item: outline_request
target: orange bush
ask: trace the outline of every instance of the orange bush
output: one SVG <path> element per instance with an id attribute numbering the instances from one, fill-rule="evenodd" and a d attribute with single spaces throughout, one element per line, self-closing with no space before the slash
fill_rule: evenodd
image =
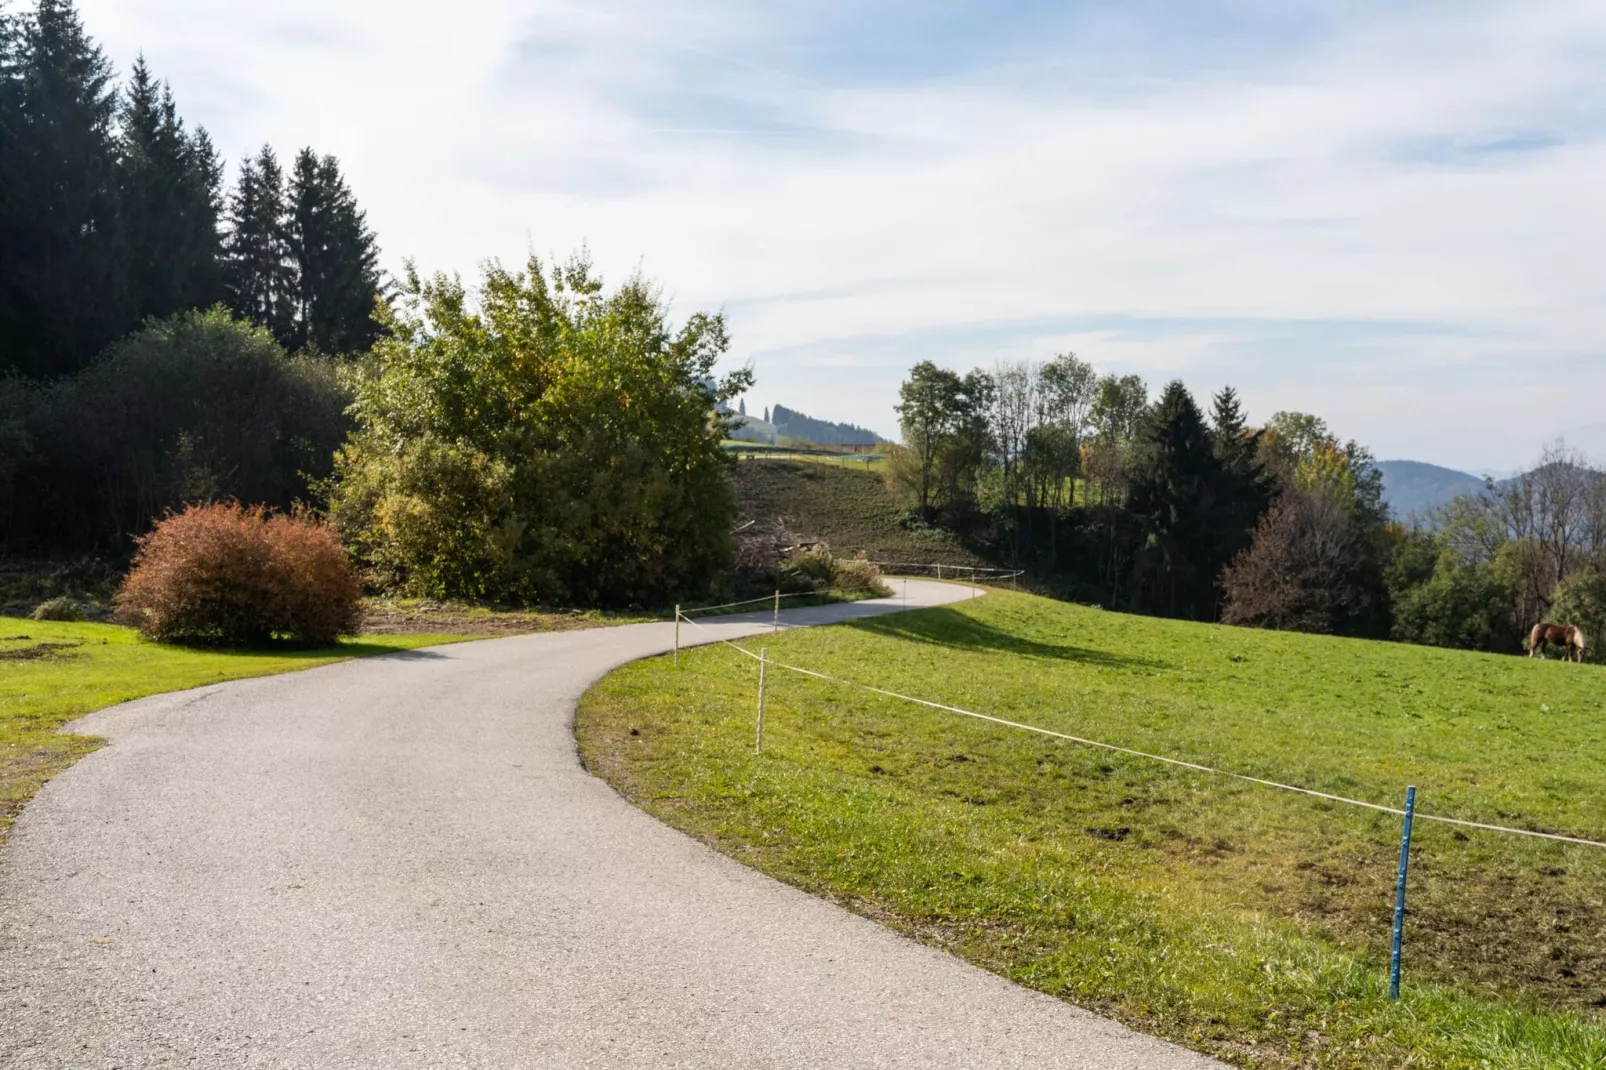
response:
<path id="1" fill-rule="evenodd" d="M 269 513 L 266 509 L 230 503 L 191 506 L 158 522 L 138 543 L 138 553 L 117 597 L 117 616 L 158 641 L 211 642 L 261 642 L 276 638 L 324 644 L 356 631 L 361 621 L 360 586 L 345 551 L 332 530 L 310 517 Z"/>

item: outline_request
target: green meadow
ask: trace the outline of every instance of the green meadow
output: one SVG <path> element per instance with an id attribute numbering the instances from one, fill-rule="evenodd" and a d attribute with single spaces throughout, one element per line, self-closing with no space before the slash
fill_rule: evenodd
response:
<path id="1" fill-rule="evenodd" d="M 752 866 L 1025 984 L 1246 1067 L 1601 1067 L 1606 1059 L 1606 850 L 1418 821 L 1414 840 L 1402 1000 L 1387 1000 L 1388 949 L 1400 818 L 1061 741 L 777 670 L 768 673 L 765 752 L 754 754 L 756 663 L 725 646 L 632 664 L 605 678 L 583 700 L 576 729 L 586 764 L 650 812 Z M 1606 840 L 1606 669 L 1503 656 L 1156 620 L 997 591 L 970 603 L 748 641 L 781 661 L 1009 720 L 1395 807 L 1414 783 L 1420 812 Z"/>

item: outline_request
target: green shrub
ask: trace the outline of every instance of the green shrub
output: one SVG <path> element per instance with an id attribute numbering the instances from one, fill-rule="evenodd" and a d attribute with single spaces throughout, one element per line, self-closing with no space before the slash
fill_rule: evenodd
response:
<path id="1" fill-rule="evenodd" d="M 30 614 L 30 619 L 41 621 L 77 622 L 84 620 L 83 608 L 76 600 L 66 596 L 59 596 L 40 603 Z"/>
<path id="2" fill-rule="evenodd" d="M 333 359 L 288 355 L 269 333 L 217 309 L 154 321 L 111 347 L 89 367 L 41 392 L 30 415 L 31 483 L 19 486 L 20 535 L 51 549 L 102 547 L 122 552 L 127 537 L 146 531 L 155 519 L 190 502 L 234 498 L 286 508 L 307 495 L 309 479 L 326 478 L 351 422 L 344 412 L 351 399 Z M 0 443 L 6 436 L 0 415 Z"/>
<path id="3" fill-rule="evenodd" d="M 608 605 L 664 603 L 687 591 L 701 590 L 732 565 L 735 498 L 721 441 L 728 424 L 714 410 L 752 380 L 744 371 L 716 383 L 712 370 L 728 344 L 722 317 L 696 313 L 676 331 L 655 287 L 637 276 L 608 294 L 582 257 L 550 270 L 532 259 L 526 274 L 490 267 L 475 302 L 454 278 L 409 279 L 402 304 L 356 386 L 357 431 L 339 456 L 330 491 L 330 510 L 355 551 L 385 587 L 411 596 L 492 598 L 505 601 Z"/>
<path id="4" fill-rule="evenodd" d="M 138 555 L 117 596 L 117 616 L 159 642 L 260 643 L 276 637 L 310 643 L 326 643 L 356 631 L 362 620 L 361 589 L 342 544 L 331 529 L 306 516 L 279 514 L 231 503 L 194 506 L 161 521 L 138 542 Z"/>

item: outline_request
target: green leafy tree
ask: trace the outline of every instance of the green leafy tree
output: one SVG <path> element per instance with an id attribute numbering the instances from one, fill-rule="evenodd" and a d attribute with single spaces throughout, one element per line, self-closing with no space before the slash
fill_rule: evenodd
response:
<path id="1" fill-rule="evenodd" d="M 730 564 L 736 502 L 721 441 L 733 421 L 715 410 L 751 385 L 751 372 L 739 371 L 716 381 L 713 368 L 729 346 L 723 317 L 699 313 L 674 330 L 657 288 L 639 275 L 608 292 L 583 253 L 551 268 L 532 258 L 524 273 L 489 266 L 475 300 L 456 278 L 407 276 L 402 297 L 356 386 L 356 432 L 338 459 L 329 506 L 355 548 L 388 587 L 416 594 L 617 605 L 658 601 L 700 590 Z"/>
<path id="2" fill-rule="evenodd" d="M 1091 436 L 1084 452 L 1083 469 L 1098 488 L 1101 500 L 1108 505 L 1124 502 L 1131 480 L 1134 461 L 1134 442 L 1142 429 L 1149 410 L 1147 385 L 1141 377 L 1107 375 L 1099 380 L 1088 414 Z"/>
<path id="3" fill-rule="evenodd" d="M 344 411 L 351 399 L 330 361 L 288 355 L 266 331 L 217 308 L 154 321 L 110 347 L 88 367 L 49 388 L 33 439 L 41 464 L 28 497 L 35 531 L 55 547 L 122 549 L 164 512 L 191 502 L 233 499 L 283 508 L 308 495 L 308 480 L 329 475 L 334 453 L 350 425 Z"/>
<path id="4" fill-rule="evenodd" d="M 1557 586 L 1552 596 L 1551 617 L 1558 622 L 1575 625 L 1583 630 L 1586 638 L 1585 660 L 1602 660 L 1601 644 L 1606 643 L 1606 575 L 1589 568 L 1575 573 Z"/>
<path id="5" fill-rule="evenodd" d="M 987 412 L 992 396 L 992 379 L 983 373 L 973 372 L 963 377 L 924 360 L 911 369 L 910 376 L 901 386 L 897 410 L 905 448 L 889 469 L 892 478 L 912 492 L 923 516 L 929 516 L 936 505 L 957 505 L 973 492 L 976 475 L 984 460 L 988 444 Z"/>
<path id="6" fill-rule="evenodd" d="M 373 309 L 381 291 L 377 243 L 333 155 L 320 157 L 308 147 L 296 156 L 289 185 L 287 239 L 289 255 L 293 265 L 294 319 L 291 337 L 285 341 L 293 348 L 311 346 L 328 353 L 355 353 L 367 350 L 378 334 Z"/>
<path id="7" fill-rule="evenodd" d="M 1409 537 L 1389 567 L 1389 582 L 1393 615 L 1391 635 L 1398 640 L 1437 646 L 1507 653 L 1519 652 L 1521 628 L 1516 619 L 1517 573 L 1514 555 L 1498 552 L 1491 561 L 1468 560 L 1436 536 L 1417 534 Z"/>

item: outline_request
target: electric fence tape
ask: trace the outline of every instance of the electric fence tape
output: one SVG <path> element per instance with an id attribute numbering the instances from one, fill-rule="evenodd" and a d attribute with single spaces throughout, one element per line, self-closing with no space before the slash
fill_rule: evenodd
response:
<path id="1" fill-rule="evenodd" d="M 959 708 L 831 676 L 827 674 L 769 659 L 763 659 L 771 666 L 816 679 L 951 713 L 1079 744 L 1134 756 L 1200 772 L 1222 776 L 1267 787 L 1398 816 L 1406 814 L 1401 808 L 1359 800 L 1150 753 Z M 1593 847 L 1606 848 L 1606 842 L 1428 814 L 1417 811 L 1414 816 L 1418 819 L 1471 828 L 1519 835 Z M 687 622 L 707 633 L 717 642 L 725 644 L 754 660 L 761 660 L 759 655 L 715 634 L 697 621 L 687 618 Z"/>

